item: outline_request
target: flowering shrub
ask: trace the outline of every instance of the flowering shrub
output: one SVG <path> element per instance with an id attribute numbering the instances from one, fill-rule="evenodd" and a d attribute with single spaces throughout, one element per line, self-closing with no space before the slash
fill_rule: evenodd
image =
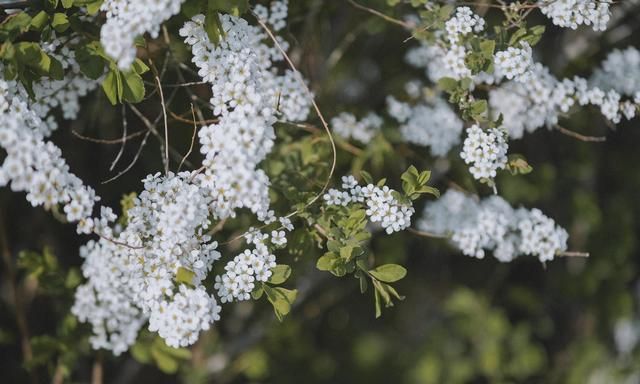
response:
<path id="1" fill-rule="evenodd" d="M 567 256 L 588 256 L 579 229 L 560 211 L 536 208 L 536 194 L 510 202 L 514 183 L 529 182 L 545 172 L 536 156 L 531 160 L 516 152 L 542 127 L 594 145 L 603 139 L 563 128 L 564 121 L 595 111 L 611 128 L 635 118 L 640 106 L 640 51 L 632 46 L 603 53 L 604 61 L 580 75 L 552 70 L 541 61 L 538 43 L 567 27 L 593 37 L 605 32 L 612 17 L 623 17 L 631 6 L 608 0 L 532 0 L 467 3 L 454 1 L 388 0 L 373 7 L 349 0 L 342 5 L 404 34 L 403 56 L 393 56 L 393 68 L 407 68 L 407 75 L 365 73 L 390 83 L 376 90 L 379 105 L 358 104 L 358 86 L 332 85 L 305 57 L 305 44 L 315 44 L 310 32 L 293 33 L 293 26 L 310 5 L 286 1 L 210 0 L 51 0 L 0 3 L 4 10 L 0 27 L 0 145 L 3 150 L 0 183 L 63 223 L 73 223 L 81 245 L 72 259 L 79 269 L 60 265 L 49 251 L 22 254 L 19 266 L 42 285 L 53 284 L 66 317 L 61 330 L 49 338 L 29 341 L 21 308 L 17 308 L 26 366 L 32 373 L 45 368 L 56 383 L 84 374 L 77 368 L 88 355 L 96 360 L 92 379 L 101 381 L 104 356 L 129 354 L 142 363 L 152 363 L 166 373 L 174 373 L 193 357 L 189 348 L 203 348 L 218 325 L 255 305 L 268 304 L 281 322 L 305 299 L 316 276 L 354 277 L 362 294 L 371 293 L 376 319 L 403 300 L 401 281 L 407 276 L 418 280 L 423 271 L 407 262 L 400 250 L 382 245 L 402 236 L 451 246 L 455 255 L 517 263 L 531 255 L 545 265 Z M 54 144 L 70 131 L 80 140 L 120 147 L 108 170 L 95 168 L 91 177 L 74 171 L 77 158 L 72 145 Z M 459 290 L 446 301 L 449 312 L 457 319 L 498 316 L 496 322 L 512 324 L 468 291 Z M 94 114 L 122 133 L 119 139 L 95 139 L 84 114 Z M 322 58 L 327 74 L 338 63 L 353 38 Z M 492 377 L 493 382 L 531 378 L 540 361 L 530 372 L 523 368 Z M 528 328 L 519 333 L 523 344 L 536 343 Z M 88 341 L 89 348 L 72 348 L 74 340 Z M 107 116 L 121 116 L 122 124 Z"/>

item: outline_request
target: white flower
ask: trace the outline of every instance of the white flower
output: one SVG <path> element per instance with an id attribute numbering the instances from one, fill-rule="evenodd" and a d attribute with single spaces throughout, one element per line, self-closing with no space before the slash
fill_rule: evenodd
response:
<path id="1" fill-rule="evenodd" d="M 485 132 L 478 125 L 474 125 L 467 129 L 467 137 L 464 142 L 463 149 L 460 155 L 463 160 L 470 165 L 469 169 L 475 179 L 493 179 L 497 174 L 497 169 L 504 169 L 507 163 L 507 157 L 508 145 L 504 137 L 504 133 L 496 128 L 489 129 Z"/>
<path id="2" fill-rule="evenodd" d="M 542 262 L 552 260 L 557 253 L 567 250 L 567 232 L 537 209 L 528 210 L 523 208 L 513 209 L 505 200 L 498 196 L 493 196 L 478 202 L 474 198 L 454 190 L 449 190 L 438 201 L 428 204 L 425 208 L 423 216 L 417 223 L 419 230 L 450 236 L 452 243 L 466 255 L 478 258 L 485 258 L 486 252 L 491 251 L 496 259 L 502 262 L 508 262 L 520 255 L 534 255 Z"/>

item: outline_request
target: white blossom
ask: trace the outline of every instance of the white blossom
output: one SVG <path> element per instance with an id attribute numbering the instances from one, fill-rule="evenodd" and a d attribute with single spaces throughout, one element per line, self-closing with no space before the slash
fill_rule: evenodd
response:
<path id="1" fill-rule="evenodd" d="M 529 255 L 537 257 L 541 262 L 552 260 L 557 253 L 566 251 L 568 235 L 566 231 L 537 209 L 528 210 L 524 208 L 513 209 L 502 197 L 495 196 L 479 201 L 456 190 L 449 190 L 437 201 L 429 204 L 425 207 L 423 216 L 416 225 L 421 230 L 450 237 L 452 243 L 466 255 L 478 258 L 484 258 L 487 252 L 493 252 L 494 257 L 502 262 L 508 262 L 521 255 Z"/>
<path id="2" fill-rule="evenodd" d="M 505 133 L 497 128 L 491 128 L 484 132 L 478 125 L 474 125 L 467 129 L 467 137 L 464 142 L 462 151 L 460 155 L 465 162 L 470 165 L 469 169 L 476 180 L 496 178 L 497 170 L 506 168 L 508 145 L 505 139 Z"/>

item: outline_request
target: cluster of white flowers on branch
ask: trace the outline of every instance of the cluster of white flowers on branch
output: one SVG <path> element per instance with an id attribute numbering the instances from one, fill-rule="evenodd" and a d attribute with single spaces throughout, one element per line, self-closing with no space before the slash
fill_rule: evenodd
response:
<path id="1" fill-rule="evenodd" d="M 128 222 L 124 230 L 116 231 L 103 224 L 100 242 L 90 242 L 85 249 L 83 272 L 89 281 L 78 289 L 73 311 L 80 319 L 91 323 L 94 331 L 92 342 L 94 348 L 108 348 L 117 354 L 127 349 L 135 339 L 135 333 L 148 320 L 150 330 L 158 332 L 168 345 L 175 347 L 194 344 L 200 331 L 207 330 L 219 317 L 220 307 L 203 284 L 220 254 L 210 235 L 211 219 L 219 220 L 235 216 L 238 209 L 248 208 L 265 224 L 276 222 L 275 213 L 270 209 L 268 176 L 258 166 L 271 150 L 275 137 L 272 125 L 281 117 L 289 122 L 306 118 L 310 103 L 291 71 L 279 76 L 272 63 L 282 58 L 281 52 L 262 43 L 266 36 L 260 28 L 249 25 L 243 18 L 227 15 L 220 16 L 224 39 L 213 45 L 204 29 L 204 16 L 198 14 L 179 31 L 192 48 L 193 59 L 203 79 L 212 85 L 211 105 L 219 123 L 203 127 L 199 132 L 201 151 L 205 157 L 202 169 L 163 176 L 159 174 L 148 176 L 144 181 L 144 190 L 126 214 Z M 285 231 L 275 230 L 270 235 L 255 233 L 250 242 L 256 248 L 247 250 L 225 265 L 225 274 L 216 277 L 214 286 L 222 303 L 248 299 L 256 281 L 267 281 L 275 264 L 275 257 L 266 243 L 268 237 L 274 249 L 286 245 Z M 275 23 L 286 15 L 282 5 L 275 7 L 270 22 Z M 280 224 L 287 230 L 292 230 L 291 221 L 280 217 Z"/>
<path id="2" fill-rule="evenodd" d="M 492 251 L 495 258 L 503 262 L 510 262 L 519 255 L 531 255 L 536 257 L 542 262 L 553 260 L 556 255 L 567 250 L 568 233 L 537 209 L 528 210 L 524 208 L 513 209 L 502 197 L 492 196 L 481 201 L 456 190 L 449 190 L 437 201 L 429 204 L 425 207 L 424 214 L 417 224 L 418 229 L 449 237 L 452 243 L 466 255 L 483 259 L 487 251 Z"/>
<path id="3" fill-rule="evenodd" d="M 613 123 L 619 123 L 623 116 L 628 119 L 635 117 L 640 103 L 640 97 L 630 100 L 622 100 L 622 96 L 614 89 L 604 90 L 596 86 L 590 86 L 586 79 L 579 77 L 560 81 L 550 74 L 549 70 L 540 64 L 535 64 L 531 70 L 531 74 L 525 82 L 509 82 L 489 92 L 489 103 L 495 116 L 502 114 L 504 119 L 504 126 L 512 138 L 521 138 L 525 132 L 532 132 L 541 127 L 546 126 L 553 127 L 558 121 L 560 115 L 569 112 L 574 105 L 584 106 L 591 105 L 598 107 L 603 116 Z M 613 88 L 620 85 L 611 85 L 607 88 Z M 601 75 L 597 75 L 596 79 L 600 79 Z M 626 87 L 625 91 L 632 91 Z M 640 92 L 635 95 L 640 96 Z"/>
<path id="4" fill-rule="evenodd" d="M 465 162 L 470 165 L 469 169 L 476 180 L 496 178 L 497 170 L 506 168 L 508 145 L 505 138 L 505 132 L 497 128 L 490 128 L 484 132 L 478 125 L 474 125 L 466 130 L 467 136 L 464 142 L 462 151 L 460 155 Z"/>
<path id="5" fill-rule="evenodd" d="M 277 48 L 270 47 L 263 42 L 267 35 L 258 27 L 251 26 L 243 19 L 226 14 L 220 17 L 225 38 L 216 45 L 210 41 L 203 27 L 204 15 L 197 15 L 180 30 L 180 34 L 185 37 L 185 42 L 192 46 L 193 60 L 203 79 L 213 85 L 211 102 L 215 114 L 220 116 L 219 123 L 203 127 L 198 133 L 201 145 L 201 152 L 206 156 L 204 174 L 198 177 L 203 185 L 217 192 L 212 210 L 216 218 L 223 218 L 234 215 L 234 209 L 246 207 L 256 214 L 261 221 L 270 222 L 275 218 L 269 210 L 268 177 L 257 166 L 271 150 L 275 136 L 272 126 L 280 117 L 288 121 L 300 121 L 306 119 L 311 102 L 291 71 L 286 71 L 284 75 L 278 75 L 272 63 L 283 58 Z M 279 104 L 287 107 L 278 109 Z"/>
<path id="6" fill-rule="evenodd" d="M 445 156 L 453 146 L 459 144 L 463 123 L 447 103 L 439 97 L 421 100 L 413 105 L 398 100 L 392 96 L 388 96 L 386 101 L 388 114 L 401 124 L 399 128 L 403 138 L 410 143 L 429 148 L 430 152 L 433 156 Z"/>
<path id="7" fill-rule="evenodd" d="M 53 80 L 44 78 L 33 84 L 34 100 L 31 104 L 32 109 L 41 117 L 45 117 L 50 114 L 51 109 L 59 107 L 63 114 L 63 119 L 72 120 L 76 118 L 80 110 L 80 99 L 98 87 L 100 80 L 93 80 L 88 78 L 81 73 L 80 66 L 77 61 L 75 51 L 68 47 L 78 43 L 76 38 L 72 39 L 63 45 L 60 39 L 55 38 L 55 34 L 53 40 L 44 46 L 43 50 L 60 62 L 65 74 L 63 79 L 57 80 Z M 54 131 L 57 127 L 57 123 L 52 117 L 47 120 L 49 129 Z"/>
<path id="8" fill-rule="evenodd" d="M 629 46 L 623 50 L 614 49 L 601 64 L 601 65 L 593 74 L 589 80 L 590 84 L 604 90 L 614 90 L 625 96 L 634 97 L 635 104 L 640 104 L 640 52 L 637 48 Z"/>
<path id="9" fill-rule="evenodd" d="M 612 0 L 540 0 L 539 3 L 541 12 L 552 20 L 555 25 L 576 29 L 581 25 L 590 25 L 596 31 L 605 31 L 610 17 L 610 12 L 609 8 L 612 3 Z"/>
<path id="10" fill-rule="evenodd" d="M 216 250 L 217 245 L 206 232 L 210 225 L 208 208 L 214 198 L 210 190 L 202 188 L 193 181 L 195 175 L 191 171 L 166 176 L 152 175 L 143 180 L 145 189 L 127 212 L 127 225 L 122 231 L 114 230 L 107 225 L 100 225 L 102 238 L 98 242 L 90 241 L 80 252 L 85 259 L 82 269 L 88 281 L 76 291 L 76 302 L 72 310 L 79 319 L 91 323 L 94 333 L 92 340 L 93 347 L 110 349 L 117 354 L 126 350 L 135 339 L 134 332 L 150 318 L 149 330 L 157 330 L 169 345 L 177 347 L 189 345 L 196 341 L 199 331 L 208 329 L 220 310 L 212 296 L 208 296 L 202 283 L 212 268 L 213 262 L 221 256 Z M 112 221 L 115 217 L 107 211 L 103 216 L 106 222 Z M 179 273 L 185 274 L 186 282 L 178 282 Z M 191 318 L 188 323 L 184 322 L 184 316 Z M 204 310 L 208 316 L 201 316 Z"/>
<path id="11" fill-rule="evenodd" d="M 172 16 L 180 12 L 181 5 L 184 0 L 107 0 L 101 5 L 101 10 L 106 12 L 107 20 L 100 31 L 101 43 L 106 53 L 116 61 L 121 69 L 129 69 L 136 56 L 135 39 L 148 32 L 154 38 L 158 36 L 161 24 Z"/>
<path id="12" fill-rule="evenodd" d="M 94 205 L 99 200 L 94 190 L 84 185 L 78 177 L 71 173 L 69 167 L 62 157 L 61 150 L 52 143 L 45 141 L 44 132 L 50 132 L 46 122 L 34 111 L 30 108 L 23 91 L 15 82 L 0 80 L 0 146 L 6 151 L 7 155 L 0 169 L 0 185 L 4 186 L 10 184 L 13 191 L 27 191 L 27 200 L 34 206 L 42 205 L 47 209 L 54 209 L 62 205 L 67 220 L 71 222 L 81 221 L 77 231 L 88 233 L 92 230 L 82 223 L 91 217 Z"/>
<path id="13" fill-rule="evenodd" d="M 484 30 L 485 24 L 484 19 L 473 13 L 469 7 L 457 7 L 454 15 L 446 22 L 445 27 L 446 34 L 437 34 L 438 40 L 433 43 L 422 42 L 420 46 L 407 51 L 406 61 L 413 66 L 426 69 L 426 74 L 431 81 L 435 82 L 444 77 L 459 79 L 466 77 L 472 77 L 477 82 L 498 83 L 505 77 L 509 80 L 524 80 L 528 78 L 530 68 L 533 63 L 531 46 L 523 40 L 517 46 L 509 47 L 503 51 L 496 52 L 493 56 L 494 72 L 490 73 L 482 72 L 474 76 L 465 62 L 470 49 L 463 39 L 472 32 L 480 33 Z"/>
<path id="14" fill-rule="evenodd" d="M 365 144 L 369 143 L 381 130 L 383 122 L 380 116 L 372 112 L 368 113 L 365 117 L 359 120 L 352 114 L 347 112 L 343 112 L 331 119 L 330 124 L 334 133 L 344 139 L 353 139 Z"/>
<path id="15" fill-rule="evenodd" d="M 411 223 L 411 217 L 415 211 L 412 205 L 409 203 L 399 201 L 393 196 L 395 191 L 387 186 L 378 186 L 371 184 L 362 187 L 353 176 L 342 176 L 342 189 L 329 189 L 323 197 L 323 199 L 327 205 L 346 206 L 350 204 L 363 204 L 366 209 L 366 214 L 369 218 L 370 222 L 380 225 L 385 231 L 388 234 L 401 231 L 409 227 Z"/>
<path id="16" fill-rule="evenodd" d="M 269 235 L 252 228 L 245 235 L 246 242 L 253 245 L 254 249 L 246 249 L 225 266 L 225 274 L 216 277 L 214 287 L 217 291 L 222 303 L 248 300 L 257 283 L 268 281 L 272 274 L 271 270 L 276 266 L 276 258 L 271 249 L 284 247 L 287 243 L 285 231 L 275 230 Z M 288 218 L 281 218 L 280 221 L 285 229 L 289 231 L 293 229 Z"/>

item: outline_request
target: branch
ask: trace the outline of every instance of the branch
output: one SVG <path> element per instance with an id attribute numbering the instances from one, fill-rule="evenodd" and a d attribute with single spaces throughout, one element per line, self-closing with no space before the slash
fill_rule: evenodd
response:
<path id="1" fill-rule="evenodd" d="M 566 135 L 577 139 L 582 141 L 589 142 L 604 142 L 606 141 L 606 137 L 602 136 L 589 136 L 583 135 L 565 128 L 561 126 L 556 124 L 555 128 L 560 132 Z"/>

